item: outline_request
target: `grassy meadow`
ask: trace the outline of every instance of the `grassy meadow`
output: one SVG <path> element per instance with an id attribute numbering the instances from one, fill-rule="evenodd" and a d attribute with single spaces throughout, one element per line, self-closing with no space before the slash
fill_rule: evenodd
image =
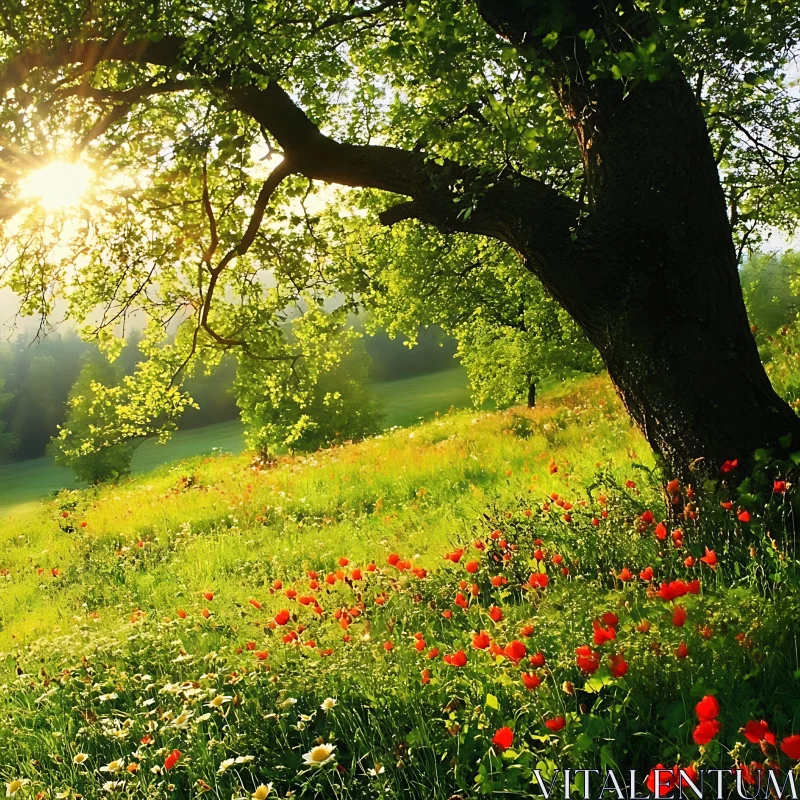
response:
<path id="1" fill-rule="evenodd" d="M 387 427 L 406 426 L 445 412 L 452 408 L 466 408 L 472 405 L 464 369 L 457 368 L 442 372 L 405 379 L 374 384 L 373 388 L 383 414 L 383 424 Z M 137 448 L 132 465 L 133 474 L 146 472 L 166 463 L 215 452 L 238 454 L 244 449 L 243 426 L 236 420 L 199 428 L 177 431 L 167 443 L 161 444 L 153 440 L 146 441 Z M 80 486 L 70 469 L 56 464 L 51 455 L 40 458 L 0 465 L 0 516 L 16 513 L 37 507 L 40 500 L 62 488 L 76 488 Z"/>
<path id="2" fill-rule="evenodd" d="M 800 601 L 793 542 L 779 539 L 770 523 L 788 508 L 777 489 L 762 508 L 739 497 L 726 507 L 698 508 L 680 529 L 669 521 L 651 456 L 603 377 L 566 382 L 543 395 L 536 410 L 456 411 L 353 445 L 284 459 L 272 469 L 254 470 L 247 455 L 200 455 L 154 469 L 116 487 L 62 492 L 52 503 L 8 517 L 0 534 L 0 776 L 18 797 L 235 797 L 448 798 L 487 795 L 540 796 L 533 770 L 547 777 L 563 767 L 667 768 L 737 767 L 753 778 L 767 763 L 786 769 L 800 760 L 800 671 L 797 642 Z M 691 502 L 691 492 L 673 483 L 670 492 Z"/>

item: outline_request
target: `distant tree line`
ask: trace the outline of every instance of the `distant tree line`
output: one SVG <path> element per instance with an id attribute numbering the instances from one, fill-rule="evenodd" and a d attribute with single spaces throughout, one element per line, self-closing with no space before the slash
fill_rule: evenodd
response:
<path id="1" fill-rule="evenodd" d="M 35 341 L 24 335 L 0 345 L 0 453 L 5 460 L 17 461 L 40 457 L 46 453 L 48 445 L 66 419 L 69 393 L 77 382 L 82 369 L 86 369 L 86 377 L 107 382 L 132 373 L 141 355 L 138 349 L 139 335 L 136 331 L 127 338 L 125 347 L 110 371 L 104 365 L 107 361 L 94 344 L 82 341 L 74 332 L 52 333 Z M 378 382 L 412 377 L 455 367 L 455 342 L 434 329 L 421 331 L 416 348 L 410 349 L 399 339 L 392 339 L 383 331 L 364 337 L 363 346 L 365 353 L 358 365 L 358 376 L 363 378 L 365 362 L 369 379 Z M 186 429 L 237 419 L 240 413 L 234 391 L 236 359 L 227 356 L 211 374 L 197 374 L 188 381 L 187 389 L 199 407 L 187 409 L 180 421 L 180 427 Z"/>

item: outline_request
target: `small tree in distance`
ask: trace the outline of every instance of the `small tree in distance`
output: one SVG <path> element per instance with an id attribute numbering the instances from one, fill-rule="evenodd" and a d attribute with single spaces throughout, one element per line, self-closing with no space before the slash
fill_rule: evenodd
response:
<path id="1" fill-rule="evenodd" d="M 130 442 L 111 444 L 94 448 L 88 444 L 92 428 L 103 424 L 103 420 L 97 417 L 109 413 L 109 406 L 95 403 L 98 388 L 111 386 L 119 382 L 121 376 L 119 370 L 104 358 L 92 355 L 83 358 L 84 364 L 69 394 L 66 420 L 59 433 L 50 443 L 49 450 L 54 456 L 57 463 L 72 468 L 78 480 L 92 484 L 117 480 L 129 474 L 135 445 Z"/>

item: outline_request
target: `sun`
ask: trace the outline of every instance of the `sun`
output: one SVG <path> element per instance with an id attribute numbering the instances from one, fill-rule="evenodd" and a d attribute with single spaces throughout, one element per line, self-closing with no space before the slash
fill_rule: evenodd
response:
<path id="1" fill-rule="evenodd" d="M 22 197 L 36 200 L 46 210 L 58 210 L 77 205 L 88 187 L 91 171 L 87 165 L 74 162 L 54 161 L 27 176 L 21 187 Z"/>

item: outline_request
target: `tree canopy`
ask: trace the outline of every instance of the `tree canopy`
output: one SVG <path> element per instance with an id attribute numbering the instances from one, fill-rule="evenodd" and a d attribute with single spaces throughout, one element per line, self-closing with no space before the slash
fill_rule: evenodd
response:
<path id="1" fill-rule="evenodd" d="M 673 134 L 653 117 L 653 129 L 634 124 L 656 103 L 642 87 L 659 86 L 658 104 L 676 99 L 675 74 L 689 82 L 714 152 L 734 242 L 740 254 L 772 228 L 794 231 L 800 206 L 798 102 L 789 71 L 800 37 L 797 5 L 779 0 L 639 0 L 608 6 L 588 0 L 535 0 L 531 2 L 240 0 L 229 2 L 110 0 L 86 2 L 7 0 L 0 23 L 0 204 L 2 281 L 20 295 L 23 312 L 46 320 L 64 314 L 114 355 L 132 318 L 147 320 L 142 363 L 120 386 L 105 389 L 105 401 L 115 409 L 108 426 L 97 426 L 95 446 L 154 432 L 192 403 L 181 384 L 199 362 L 211 366 L 232 349 L 239 359 L 240 381 L 258 383 L 272 402 L 309 403 L 315 381 L 347 351 L 343 329 L 347 314 L 364 306 L 397 314 L 398 322 L 450 322 L 482 305 L 519 303 L 519 280 L 544 283 L 532 296 L 552 296 L 574 316 L 579 290 L 600 306 L 614 303 L 614 278 L 597 270 L 601 238 L 613 230 L 640 230 L 639 251 L 657 246 L 643 204 L 626 201 L 637 181 L 658 193 L 667 162 L 652 165 L 642 155 Z M 80 199 L 62 208 L 34 178 L 54 163 L 85 166 L 87 187 Z M 619 141 L 609 117 L 631 114 L 631 144 Z M 50 178 L 74 184 L 79 175 L 63 172 Z"/>

